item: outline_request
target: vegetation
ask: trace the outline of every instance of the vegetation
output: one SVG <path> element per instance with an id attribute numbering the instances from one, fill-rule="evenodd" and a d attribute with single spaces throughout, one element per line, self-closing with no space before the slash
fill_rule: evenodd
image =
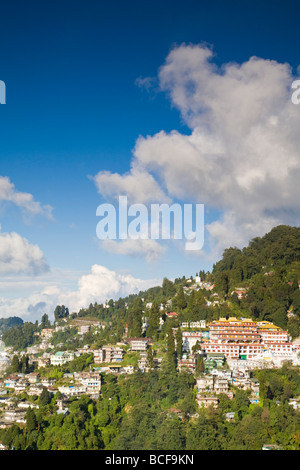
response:
<path id="1" fill-rule="evenodd" d="M 9 329 L 18 325 L 23 325 L 23 321 L 21 318 L 17 317 L 13 316 L 15 317 L 1 318 L 0 319 L 0 335 L 1 335 L 7 331 Z"/>
<path id="2" fill-rule="evenodd" d="M 262 320 L 271 321 L 282 328 L 287 329 L 293 338 L 300 336 L 300 292 L 298 282 L 300 278 L 300 228 L 285 226 L 277 226 L 263 237 L 254 239 L 242 250 L 235 248 L 226 249 L 221 260 L 213 267 L 212 276 L 215 283 L 215 291 L 221 294 L 225 299 L 229 299 L 236 304 L 237 309 L 245 316 L 249 316 L 256 320 Z M 229 296 L 237 287 L 243 287 L 247 289 L 247 294 L 243 299 L 239 300 L 236 295 Z"/>
<path id="3" fill-rule="evenodd" d="M 252 375 L 260 382 L 260 403 L 256 405 L 249 402 L 249 392 L 236 389 L 233 401 L 221 393 L 218 408 L 199 409 L 196 403 L 195 377 L 204 372 L 203 358 L 197 356 L 196 375 L 183 371 L 178 373 L 177 362 L 182 356 L 182 328 L 178 328 L 183 321 L 211 320 L 231 316 L 249 317 L 257 321 L 268 320 L 287 330 L 293 338 L 300 337 L 300 228 L 279 226 L 263 237 L 254 239 L 243 249 L 232 247 L 225 250 L 222 259 L 215 264 L 211 272 L 198 271 L 202 280 L 214 285 L 213 289 L 190 290 L 188 281 L 184 276 L 173 281 L 165 278 L 161 285 L 115 301 L 111 299 L 104 304 L 96 303 L 71 314 L 66 306 L 57 306 L 54 313 L 55 322 L 68 328 L 53 333 L 51 340 L 56 350 L 73 349 L 86 345 L 97 348 L 103 345 L 122 341 L 126 327 L 129 337 L 152 337 L 153 343 L 146 353 L 150 371 L 142 373 L 137 367 L 138 353 L 126 352 L 124 364 L 135 365 L 135 373 L 131 375 L 102 374 L 102 388 L 98 400 L 85 395 L 68 400 L 68 413 L 57 414 L 57 407 L 60 393 L 51 394 L 45 389 L 40 397 L 21 397 L 40 407 L 28 409 L 25 425 L 15 424 L 10 428 L 0 430 L 0 440 L 10 448 L 33 450 L 90 450 L 94 449 L 119 450 L 260 450 L 265 443 L 276 444 L 287 450 L 300 450 L 300 414 L 289 405 L 290 398 L 300 396 L 300 368 L 285 364 L 281 369 L 257 370 Z M 41 329 L 52 327 L 45 313 L 40 324 L 27 322 L 0 323 L 5 325 L 2 338 L 6 345 L 20 352 L 37 342 Z M 42 370 L 43 375 L 61 380 L 66 373 L 88 370 L 93 366 L 93 355 L 86 353 L 59 367 L 50 367 Z M 14 357 L 9 372 L 27 372 L 31 369 L 26 354 Z M 77 335 L 77 328 L 81 321 L 92 319 L 101 322 L 106 328 L 93 327 L 83 336 Z M 167 305 L 166 311 L 176 311 L 178 316 L 167 320 L 160 326 L 160 317 L 166 318 L 165 312 L 160 310 L 160 305 Z M 143 320 L 146 315 L 149 323 L 147 331 L 143 331 Z M 235 292 L 239 288 L 243 288 L 246 294 L 240 298 Z M 162 359 L 160 369 L 155 368 L 156 358 Z M 234 413 L 233 419 L 226 418 L 229 412 Z M 175 345 L 173 328 L 177 328 Z M 200 347 L 196 343 L 194 353 Z"/>
<path id="4" fill-rule="evenodd" d="M 30 322 L 26 322 L 23 324 L 18 325 L 9 329 L 3 334 L 2 339 L 7 347 L 12 347 L 16 350 L 23 350 L 37 342 L 37 337 L 33 334 L 38 331 L 38 326 L 37 322 L 34 324 Z"/>
<path id="5" fill-rule="evenodd" d="M 56 414 L 57 401 L 60 397 L 59 393 L 53 396 L 45 389 L 36 401 L 40 408 L 29 408 L 26 417 L 26 425 L 14 425 L 10 428 L 0 430 L 0 440 L 6 445 L 17 450 L 90 450 L 94 449 L 123 450 L 260 450 L 265 442 L 276 444 L 287 450 L 300 450 L 300 415 L 286 402 L 290 394 L 286 387 L 292 380 L 295 393 L 300 393 L 300 371 L 287 366 L 277 370 L 259 371 L 257 375 L 261 381 L 261 405 L 250 405 L 247 391 L 237 390 L 233 401 L 225 395 L 219 395 L 219 408 L 198 409 L 195 405 L 194 380 L 192 374 L 175 372 L 169 363 L 162 370 L 117 377 L 111 374 L 103 375 L 102 395 L 96 401 L 83 394 L 79 399 L 69 399 L 69 414 Z M 228 422 L 225 415 L 229 412 L 234 412 L 234 419 Z"/>

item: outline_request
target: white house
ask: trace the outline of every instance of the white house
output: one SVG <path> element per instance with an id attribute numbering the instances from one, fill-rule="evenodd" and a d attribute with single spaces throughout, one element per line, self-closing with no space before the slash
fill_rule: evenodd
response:
<path id="1" fill-rule="evenodd" d="M 196 345 L 197 341 L 201 342 L 202 340 L 202 332 L 200 331 L 182 331 L 182 347 L 183 351 L 185 351 L 189 353 L 192 352 L 192 348 Z"/>
<path id="2" fill-rule="evenodd" d="M 75 356 L 76 355 L 72 352 L 64 351 L 59 351 L 52 355 L 50 357 L 50 361 L 51 365 L 61 365 L 65 364 L 65 363 L 73 360 Z"/>

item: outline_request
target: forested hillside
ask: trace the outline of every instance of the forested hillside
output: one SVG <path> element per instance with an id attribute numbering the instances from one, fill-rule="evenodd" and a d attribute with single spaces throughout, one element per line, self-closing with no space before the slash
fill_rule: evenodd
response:
<path id="1" fill-rule="evenodd" d="M 110 328 L 102 333 L 101 342 L 108 341 L 113 333 L 116 341 L 121 340 L 127 324 L 129 336 L 142 336 L 142 320 L 145 315 L 149 317 L 148 337 L 154 335 L 157 340 L 160 313 L 159 306 L 164 305 L 168 311 L 175 311 L 179 314 L 175 322 L 219 319 L 220 316 L 237 316 L 250 317 L 255 320 L 263 320 L 272 321 L 283 329 L 287 329 L 293 338 L 300 336 L 300 291 L 298 281 L 300 281 L 300 228 L 285 226 L 278 226 L 261 238 L 257 237 L 250 242 L 248 246 L 242 249 L 231 247 L 225 250 L 221 259 L 214 265 L 211 273 L 199 270 L 200 279 L 215 288 L 190 290 L 190 280 L 184 276 L 175 280 L 163 279 L 162 286 L 155 286 L 145 291 L 115 301 L 111 299 L 104 304 L 93 303 L 78 312 L 70 312 L 66 306 L 57 306 L 54 313 L 56 322 L 66 318 L 70 321 L 77 318 L 92 317 L 108 324 Z M 48 317 L 45 313 L 39 326 L 36 324 L 19 322 L 13 328 L 5 329 L 3 336 L 6 345 L 21 350 L 33 344 L 38 339 L 34 333 L 41 329 L 49 326 Z M 235 291 L 238 287 L 247 291 L 240 299 Z M 146 304 L 152 304 L 150 308 L 146 308 Z M 159 334 L 164 335 L 164 330 Z M 1 320 L 5 324 L 5 320 Z"/>
<path id="2" fill-rule="evenodd" d="M 10 428 L 0 430 L 0 438 L 3 444 L 18 450 L 175 450 L 179 451 L 192 450 L 260 450 L 265 443 L 273 442 L 279 445 L 285 450 L 299 450 L 300 441 L 299 426 L 300 422 L 299 413 L 288 404 L 287 398 L 291 384 L 299 394 L 299 372 L 287 368 L 269 371 L 268 375 L 262 373 L 260 379 L 262 384 L 261 405 L 250 405 L 247 391 L 237 390 L 233 401 L 225 395 L 219 395 L 219 409 L 196 409 L 194 397 L 194 381 L 192 375 L 185 373 L 180 374 L 166 368 L 161 372 L 155 371 L 117 377 L 111 374 L 105 375 L 101 396 L 98 400 L 93 400 L 85 395 L 69 400 L 69 414 L 57 414 L 57 398 L 46 393 L 35 401 L 40 405 L 36 410 L 29 408 L 26 414 L 26 426 L 14 425 Z M 235 414 L 234 420 L 227 422 L 226 417 L 227 411 Z M 274 400 L 281 400 L 279 404 Z"/>
<path id="3" fill-rule="evenodd" d="M 21 318 L 17 317 L 13 316 L 15 317 L 1 318 L 0 319 L 0 335 L 2 334 L 6 331 L 11 328 L 19 325 L 23 325 L 23 321 Z"/>
<path id="4" fill-rule="evenodd" d="M 256 320 L 268 320 L 283 328 L 288 328 L 291 335 L 296 338 L 300 333 L 300 293 L 298 281 L 300 280 L 300 228 L 285 226 L 278 226 L 261 238 L 257 237 L 252 240 L 247 247 L 241 250 L 235 247 L 226 249 L 221 260 L 214 265 L 212 272 L 212 276 L 215 283 L 215 291 L 228 299 L 229 298 L 237 304 L 239 308 Z M 244 287 L 248 293 L 239 301 L 235 292 L 231 294 L 237 287 Z"/>
<path id="5" fill-rule="evenodd" d="M 196 401 L 196 380 L 203 372 L 203 359 L 197 357 L 195 374 L 179 369 L 178 364 L 182 357 L 182 332 L 180 327 L 183 321 L 213 320 L 222 317 L 250 317 L 256 320 L 268 320 L 288 331 L 292 338 L 300 337 L 300 229 L 280 225 L 263 237 L 254 239 L 242 250 L 234 247 L 228 248 L 210 272 L 199 271 L 194 278 L 163 279 L 162 285 L 115 301 L 111 299 L 102 304 L 94 303 L 77 312 L 70 312 L 66 305 L 57 306 L 54 312 L 55 327 L 51 337 L 52 349 L 48 351 L 75 351 L 86 346 L 83 354 L 60 366 L 49 365 L 38 369 L 28 362 L 28 356 L 14 357 L 8 373 L 28 373 L 38 370 L 42 377 L 52 378 L 60 385 L 72 374 L 90 370 L 94 366 L 92 350 L 120 342 L 126 350 L 122 366 L 133 365 L 133 374 L 117 374 L 101 372 L 102 391 L 96 400 L 86 395 L 68 398 L 66 415 L 57 413 L 61 392 L 51 393 L 45 388 L 40 396 L 28 396 L 25 390 L 17 399 L 30 401 L 39 408 L 28 408 L 25 424 L 13 424 L 10 428 L 0 430 L 0 441 L 9 448 L 34 450 L 81 449 L 130 450 L 260 450 L 265 443 L 278 444 L 284 449 L 300 450 L 299 426 L 300 414 L 290 404 L 290 399 L 300 396 L 300 381 L 299 366 L 286 363 L 279 369 L 252 370 L 252 377 L 259 381 L 259 403 L 250 402 L 248 390 L 232 386 L 234 399 L 221 392 L 217 408 L 199 408 Z M 40 322 L 19 322 L 4 332 L 2 338 L 6 345 L 23 354 L 27 347 L 38 343 L 43 329 L 50 329 L 54 326 L 45 313 Z M 137 365 L 141 355 L 136 351 L 130 351 L 124 342 L 125 338 L 144 336 L 152 340 L 147 352 L 148 370 L 141 371 Z M 94 324 L 84 335 L 78 334 L 79 324 Z M 228 420 L 227 413 L 233 414 L 234 419 Z M 159 366 L 154 365 L 154 360 L 160 359 Z M 166 316 L 171 312 L 177 312 L 174 316 Z M 146 316 L 149 325 L 144 328 Z M 193 353 L 197 356 L 197 346 Z"/>

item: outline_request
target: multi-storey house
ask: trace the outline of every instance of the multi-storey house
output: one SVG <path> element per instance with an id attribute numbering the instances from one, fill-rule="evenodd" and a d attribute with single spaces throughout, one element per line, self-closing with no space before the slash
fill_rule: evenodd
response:
<path id="1" fill-rule="evenodd" d="M 185 351 L 191 353 L 192 351 L 193 346 L 195 346 L 197 342 L 201 342 L 202 338 L 202 332 L 200 331 L 182 331 L 182 347 L 183 351 Z"/>
<path id="2" fill-rule="evenodd" d="M 148 347 L 149 344 L 152 344 L 152 340 L 149 338 L 130 338 L 126 341 L 130 344 L 130 349 L 133 351 L 146 351 Z"/>
<path id="3" fill-rule="evenodd" d="M 59 366 L 65 364 L 65 363 L 73 360 L 75 356 L 76 355 L 72 352 L 66 351 L 59 351 L 52 355 L 50 357 L 50 361 L 51 365 L 54 365 Z"/>

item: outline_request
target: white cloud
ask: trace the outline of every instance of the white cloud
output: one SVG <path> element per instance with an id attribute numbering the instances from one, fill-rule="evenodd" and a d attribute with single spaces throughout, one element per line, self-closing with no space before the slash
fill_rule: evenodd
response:
<path id="1" fill-rule="evenodd" d="M 172 49 L 158 73 L 161 90 L 166 92 L 173 106 L 178 108 L 184 121 L 192 130 L 188 136 L 176 131 L 168 133 L 162 131 L 152 136 L 139 137 L 134 148 L 131 171 L 124 175 L 106 173 L 105 191 L 99 185 L 98 190 L 105 196 L 128 190 L 131 197 L 139 202 L 150 192 L 144 185 L 135 185 L 136 168 L 143 168 L 143 181 L 151 182 L 150 189 L 158 185 L 157 195 L 174 200 L 203 203 L 210 208 L 222 212 L 223 216 L 206 227 L 211 239 L 210 244 L 219 255 L 224 247 L 236 244 L 243 247 L 253 236 L 262 235 L 276 224 L 283 223 L 298 225 L 300 221 L 300 186 L 298 182 L 300 173 L 300 107 L 291 103 L 291 85 L 295 78 L 289 64 L 253 57 L 241 64 L 228 63 L 218 67 L 214 62 L 213 48 L 202 45 L 183 45 Z"/>
<path id="2" fill-rule="evenodd" d="M 101 265 L 93 265 L 89 274 L 83 276 L 79 279 L 77 291 L 68 293 L 62 297 L 66 305 L 70 306 L 71 310 L 77 311 L 80 307 L 85 307 L 94 302 L 102 303 L 111 298 L 115 299 L 139 292 L 140 290 L 144 290 L 157 284 L 158 280 L 144 280 L 133 277 L 131 274 L 124 274 L 113 271 Z"/>
<path id="3" fill-rule="evenodd" d="M 101 243 L 102 248 L 111 253 L 124 255 L 128 255 L 134 257 L 144 257 L 147 262 L 151 262 L 163 256 L 166 248 L 164 247 L 154 240 L 150 239 L 129 239 L 122 241 L 117 241 L 109 239 L 104 239 Z"/>
<path id="4" fill-rule="evenodd" d="M 14 233 L 0 233 L 0 271 L 1 275 L 6 274 L 16 274 L 20 273 L 37 274 L 47 271 L 49 268 L 41 250 L 37 245 L 33 245 L 28 242 L 28 240 L 13 232 Z"/>
<path id="5" fill-rule="evenodd" d="M 100 304 L 111 298 L 116 300 L 120 297 L 124 297 L 130 294 L 138 293 L 141 290 L 145 290 L 156 285 L 162 284 L 160 279 L 143 280 L 134 277 L 130 274 L 119 273 L 100 265 L 93 265 L 89 273 L 80 275 L 77 281 L 77 286 L 72 289 L 67 285 L 66 276 L 68 275 L 71 280 L 70 285 L 74 280 L 74 274 L 65 272 L 52 274 L 49 279 L 49 285 L 45 285 L 47 281 L 47 277 L 40 277 L 41 285 L 36 285 L 38 288 L 26 296 L 21 296 L 13 298 L 0 297 L 0 310 L 2 318 L 16 315 L 24 319 L 24 321 L 31 321 L 40 320 L 43 314 L 47 313 L 50 319 L 53 320 L 53 313 L 56 306 L 64 304 L 69 307 L 70 312 L 78 312 L 80 308 L 88 307 L 92 303 L 96 302 Z M 54 280 L 56 275 L 56 285 Z M 59 282 L 60 277 L 63 281 Z"/>
<path id="6" fill-rule="evenodd" d="M 123 175 L 116 173 L 111 173 L 108 171 L 100 171 L 93 179 L 99 192 L 103 197 L 117 199 L 121 195 L 127 195 L 129 203 L 144 203 L 162 201 L 167 201 L 169 200 L 159 186 L 152 175 L 144 170 L 144 169 L 134 162 L 130 171 Z"/>
<path id="7" fill-rule="evenodd" d="M 49 269 L 37 274 L 29 273 L 20 273 L 10 272 L 1 274 L 0 285 L 0 296 L 4 296 L 12 298 L 22 297 L 25 295 L 35 294 L 37 292 L 43 292 L 47 294 L 51 294 L 56 291 L 59 285 L 59 291 L 67 291 L 76 289 L 79 278 L 87 272 L 85 271 L 49 267 Z"/>
<path id="8" fill-rule="evenodd" d="M 206 225 L 206 227 L 210 235 L 210 244 L 211 242 L 209 257 L 213 263 L 225 249 L 231 246 L 236 246 L 241 248 L 245 246 L 246 241 L 263 234 L 267 233 L 273 227 L 280 224 L 281 222 L 279 218 L 278 219 L 271 217 L 244 217 L 233 211 L 226 211 L 222 218 Z"/>
<path id="9" fill-rule="evenodd" d="M 0 202 L 9 202 L 14 204 L 26 212 L 27 215 L 35 216 L 36 215 L 42 215 L 52 220 L 53 219 L 52 212 L 53 208 L 49 205 L 43 205 L 39 202 L 34 200 L 34 197 L 29 193 L 20 192 L 16 190 L 15 186 L 8 177 L 0 176 Z"/>

